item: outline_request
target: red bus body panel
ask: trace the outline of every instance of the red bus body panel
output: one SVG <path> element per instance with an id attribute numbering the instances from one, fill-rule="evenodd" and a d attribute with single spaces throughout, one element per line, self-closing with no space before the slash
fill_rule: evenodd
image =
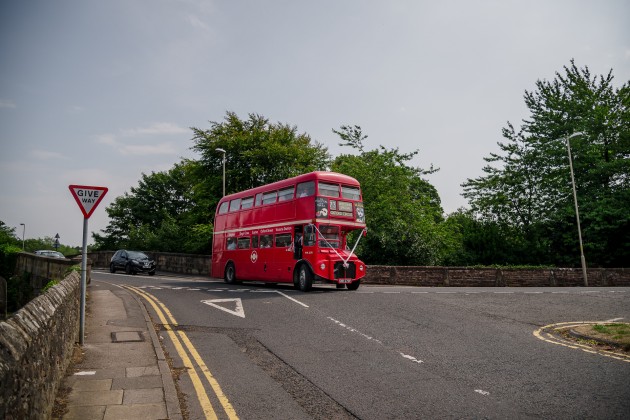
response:
<path id="1" fill-rule="evenodd" d="M 317 282 L 348 283 L 359 280 L 366 275 L 365 264 L 349 251 L 356 245 L 345 240 L 348 232 L 365 229 L 365 221 L 359 183 L 354 178 L 338 173 L 317 171 L 223 197 L 219 203 L 215 217 L 212 259 L 212 277 L 222 278 L 228 263 L 234 264 L 238 280 L 246 280 L 276 282 L 293 282 L 295 270 L 299 264 L 308 263 Z M 285 193 L 283 202 L 278 199 L 272 203 L 255 203 L 246 209 L 243 200 L 273 191 Z M 302 254 L 294 253 L 296 235 L 303 238 Z M 339 187 L 339 197 L 332 197 L 330 191 L 324 192 L 324 187 L 334 190 L 334 186 Z M 222 208 L 231 205 L 223 203 L 232 203 L 235 208 L 222 212 Z M 328 238 L 321 237 L 320 229 L 326 229 Z M 272 247 L 267 247 L 267 239 L 271 239 Z M 315 189 L 309 189 L 311 182 Z M 293 191 L 289 197 L 291 187 Z"/>

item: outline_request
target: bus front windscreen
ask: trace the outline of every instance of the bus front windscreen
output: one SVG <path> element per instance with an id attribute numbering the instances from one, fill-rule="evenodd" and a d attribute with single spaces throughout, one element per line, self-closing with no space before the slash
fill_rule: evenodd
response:
<path id="1" fill-rule="evenodd" d="M 319 228 L 320 233 L 319 242 L 319 247 L 330 248 L 340 248 L 340 244 L 339 227 L 337 226 L 325 225 L 321 225 Z"/>

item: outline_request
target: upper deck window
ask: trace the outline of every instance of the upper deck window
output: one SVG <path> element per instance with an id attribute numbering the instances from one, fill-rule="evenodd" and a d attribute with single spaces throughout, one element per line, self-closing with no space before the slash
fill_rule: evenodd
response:
<path id="1" fill-rule="evenodd" d="M 221 204 L 219 208 L 219 214 L 226 214 L 228 211 L 229 206 L 229 202 L 226 201 L 222 203 Z"/>
<path id="2" fill-rule="evenodd" d="M 234 199 L 230 201 L 229 212 L 238 211 L 240 208 L 241 199 Z"/>
<path id="3" fill-rule="evenodd" d="M 330 184 L 321 182 L 320 181 L 318 185 L 319 191 L 319 196 L 335 197 L 339 197 L 339 186 L 336 184 Z"/>
<path id="4" fill-rule="evenodd" d="M 263 204 L 269 204 L 274 203 L 276 202 L 277 192 L 278 191 L 271 191 L 273 192 L 268 192 L 263 194 L 262 201 Z"/>
<path id="5" fill-rule="evenodd" d="M 252 207 L 253 206 L 254 198 L 255 197 L 248 197 L 241 200 L 241 209 L 248 209 Z"/>
<path id="6" fill-rule="evenodd" d="M 294 189 L 294 187 L 292 187 L 288 188 L 282 189 L 278 191 L 278 201 L 285 201 L 293 199 Z"/>
<path id="7" fill-rule="evenodd" d="M 296 194 L 298 198 L 313 196 L 315 192 L 315 185 L 314 181 L 310 181 L 306 182 L 300 183 L 297 186 L 297 194 Z"/>
<path id="8" fill-rule="evenodd" d="M 262 193 L 257 193 L 255 197 L 255 206 L 260 206 L 262 203 Z"/>
<path id="9" fill-rule="evenodd" d="M 359 188 L 353 187 L 343 186 L 341 187 L 342 197 L 344 198 L 354 200 L 360 200 L 360 192 Z"/>

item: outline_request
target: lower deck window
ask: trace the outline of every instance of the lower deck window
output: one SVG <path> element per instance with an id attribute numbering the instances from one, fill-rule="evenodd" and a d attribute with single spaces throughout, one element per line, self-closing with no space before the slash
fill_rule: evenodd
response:
<path id="1" fill-rule="evenodd" d="M 276 235 L 275 242 L 275 246 L 278 247 L 286 247 L 291 245 L 291 234 L 279 234 L 281 235 Z"/>
<path id="2" fill-rule="evenodd" d="M 273 236 L 271 235 L 261 235 L 260 238 L 260 248 L 269 248 L 272 246 L 273 242 Z"/>

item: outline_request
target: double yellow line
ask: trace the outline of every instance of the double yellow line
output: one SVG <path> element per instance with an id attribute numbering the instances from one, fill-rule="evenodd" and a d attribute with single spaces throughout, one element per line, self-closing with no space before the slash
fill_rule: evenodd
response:
<path id="1" fill-rule="evenodd" d="M 196 363 L 201 372 L 211 386 L 223 409 L 230 420 L 238 420 L 236 413 L 230 402 L 223 392 L 220 386 L 191 342 L 183 331 L 177 331 L 177 335 L 171 327 L 177 327 L 178 325 L 175 319 L 166 306 L 157 299 L 156 297 L 133 286 L 123 285 L 122 287 L 141 296 L 149 302 L 155 311 L 170 338 L 190 377 L 206 419 L 218 419 L 217 415 L 211 403 L 205 388 L 195 366 L 189 357 L 185 349 L 186 348 Z"/>

